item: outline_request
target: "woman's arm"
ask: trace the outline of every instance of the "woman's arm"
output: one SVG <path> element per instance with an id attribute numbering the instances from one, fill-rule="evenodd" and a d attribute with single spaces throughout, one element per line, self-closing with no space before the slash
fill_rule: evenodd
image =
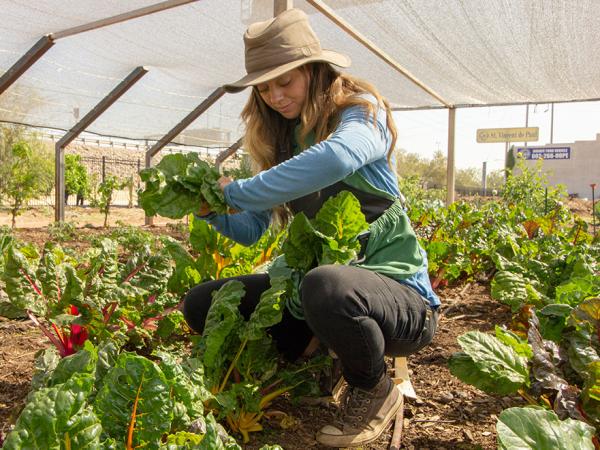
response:
<path id="1" fill-rule="evenodd" d="M 243 245 L 249 246 L 257 242 L 267 229 L 270 223 L 271 211 L 265 211 L 255 212 L 245 211 L 235 214 L 219 215 L 211 216 L 210 218 L 204 219 L 216 229 L 221 234 Z"/>
<path id="2" fill-rule="evenodd" d="M 365 165 L 386 157 L 390 141 L 386 123 L 386 114 L 382 107 L 378 109 L 377 122 L 376 127 L 361 106 L 354 106 L 346 109 L 342 114 L 339 125 L 329 138 L 305 150 L 298 155 L 249 179 L 235 181 L 227 185 L 224 190 L 225 198 L 228 204 L 235 209 L 253 211 L 260 211 L 272 208 L 321 189 L 343 179 Z"/>

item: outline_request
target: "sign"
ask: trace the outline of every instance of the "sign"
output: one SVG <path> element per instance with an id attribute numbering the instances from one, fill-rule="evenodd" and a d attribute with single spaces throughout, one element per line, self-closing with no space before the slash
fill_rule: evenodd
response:
<path id="1" fill-rule="evenodd" d="M 522 128 L 501 128 L 479 129 L 477 131 L 477 143 L 519 142 L 534 142 L 539 140 L 539 127 L 530 127 L 526 128 Z"/>
<path id="2" fill-rule="evenodd" d="M 559 160 L 570 159 L 571 147 L 519 147 L 515 150 L 525 158 L 523 159 L 530 160 L 535 160 L 539 159 L 548 160 Z"/>

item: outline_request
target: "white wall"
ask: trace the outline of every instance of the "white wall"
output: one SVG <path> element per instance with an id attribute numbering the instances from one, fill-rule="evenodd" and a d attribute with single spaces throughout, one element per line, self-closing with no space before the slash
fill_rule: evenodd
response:
<path id="1" fill-rule="evenodd" d="M 596 197 L 600 197 L 600 134 L 596 134 L 596 141 L 576 141 L 573 143 L 561 143 L 547 144 L 543 146 L 528 146 L 528 148 L 536 148 L 570 147 L 570 159 L 563 159 L 555 160 L 545 159 L 542 166 L 543 170 L 546 174 L 550 184 L 554 185 L 559 184 L 565 185 L 569 194 L 576 195 L 581 198 L 584 197 L 591 198 L 591 189 L 590 184 L 596 183 Z M 536 164 L 536 160 L 526 160 L 527 164 L 532 167 Z"/>

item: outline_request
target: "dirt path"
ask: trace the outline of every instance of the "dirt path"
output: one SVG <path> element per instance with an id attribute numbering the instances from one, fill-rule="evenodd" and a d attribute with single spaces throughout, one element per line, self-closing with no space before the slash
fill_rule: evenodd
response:
<path id="1" fill-rule="evenodd" d="M 100 213 L 98 208 L 68 206 L 65 211 L 65 222 L 73 224 L 76 227 L 101 227 L 104 223 L 104 214 Z M 54 222 L 54 210 L 50 207 L 37 207 L 30 208 L 16 218 L 16 228 L 40 228 L 48 226 Z M 109 226 L 117 226 L 121 223 L 129 225 L 144 226 L 144 211 L 140 208 L 130 208 L 122 206 L 113 206 L 109 214 L 109 218 L 108 222 Z M 0 226 L 11 226 L 11 217 L 7 209 L 0 209 Z M 154 221 L 155 226 L 163 226 L 169 223 L 183 222 L 184 220 L 178 221 L 155 216 Z"/>

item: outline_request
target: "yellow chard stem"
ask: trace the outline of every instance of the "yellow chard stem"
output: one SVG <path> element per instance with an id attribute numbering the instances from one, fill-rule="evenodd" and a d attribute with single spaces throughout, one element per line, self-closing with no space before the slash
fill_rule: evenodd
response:
<path id="1" fill-rule="evenodd" d="M 238 360 L 248 341 L 248 339 L 245 339 L 240 346 L 240 347 L 238 351 L 230 365 L 226 374 L 217 392 L 222 392 L 224 388 L 233 369 L 237 363 Z"/>

